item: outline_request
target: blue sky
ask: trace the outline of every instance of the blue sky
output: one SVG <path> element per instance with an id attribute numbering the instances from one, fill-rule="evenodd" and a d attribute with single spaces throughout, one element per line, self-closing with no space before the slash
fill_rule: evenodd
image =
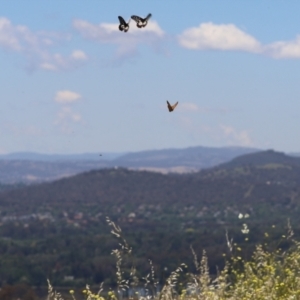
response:
<path id="1" fill-rule="evenodd" d="M 2 83 L 0 91 L 0 153 L 27 151 L 50 153 L 118 152 L 197 146 L 242 146 L 293 152 L 300 152 L 300 34 L 300 1 L 157 1 L 103 1 L 14 0 L 0 2 L 0 78 Z M 132 14 L 145 16 L 149 13 L 153 15 L 145 29 L 138 29 L 132 19 L 128 33 L 118 31 L 118 14 L 128 20 Z M 166 99 L 172 103 L 179 101 L 178 107 L 171 113 L 167 112 Z"/>

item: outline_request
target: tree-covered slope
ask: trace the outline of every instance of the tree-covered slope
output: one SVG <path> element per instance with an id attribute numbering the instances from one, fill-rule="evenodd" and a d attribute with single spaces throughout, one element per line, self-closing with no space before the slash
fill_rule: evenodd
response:
<path id="1" fill-rule="evenodd" d="M 249 255 L 256 243 L 264 239 L 267 231 L 271 243 L 277 244 L 285 230 L 287 221 L 289 217 L 296 235 L 300 232 L 299 218 L 300 196 L 300 168 L 298 161 L 277 153 L 268 151 L 245 156 L 218 167 L 192 174 L 180 175 L 164 175 L 156 173 L 127 170 L 123 168 L 96 170 L 48 183 L 0 192 L 0 266 L 0 277 L 16 282 L 25 276 L 31 283 L 40 284 L 48 275 L 61 284 L 67 284 L 62 278 L 73 273 L 78 280 L 97 282 L 103 277 L 113 280 L 114 266 L 110 252 L 117 244 L 110 232 L 104 217 L 108 216 L 122 227 L 124 235 L 133 248 L 136 263 L 142 272 L 146 272 L 148 257 L 157 265 L 159 276 L 165 276 L 163 267 L 170 270 L 183 261 L 192 263 L 191 244 L 198 253 L 206 248 L 212 268 L 222 263 L 222 253 L 226 252 L 225 230 L 238 242 L 244 245 L 243 255 Z M 247 244 L 241 231 L 245 222 L 250 230 Z M 250 216 L 239 220 L 240 214 Z"/>

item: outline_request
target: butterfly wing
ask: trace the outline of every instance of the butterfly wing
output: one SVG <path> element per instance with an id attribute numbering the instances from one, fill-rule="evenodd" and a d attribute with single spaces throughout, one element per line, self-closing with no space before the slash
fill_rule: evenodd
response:
<path id="1" fill-rule="evenodd" d="M 178 104 L 178 102 L 176 102 L 172 107 L 173 111 L 175 109 Z"/>
<path id="2" fill-rule="evenodd" d="M 152 14 L 150 12 L 150 15 L 149 13 L 145 19 L 145 21 L 147 21 L 151 18 Z"/>
<path id="3" fill-rule="evenodd" d="M 121 25 L 127 26 L 126 25 L 126 23 L 124 19 L 122 18 L 124 17 L 119 16 L 118 17 L 120 24 Z"/>
<path id="4" fill-rule="evenodd" d="M 138 16 L 134 15 L 131 16 L 131 17 L 135 22 L 139 22 L 142 21 L 142 18 Z"/>
<path id="5" fill-rule="evenodd" d="M 171 112 L 173 110 L 172 107 L 168 101 L 167 100 L 167 104 L 169 112 Z"/>

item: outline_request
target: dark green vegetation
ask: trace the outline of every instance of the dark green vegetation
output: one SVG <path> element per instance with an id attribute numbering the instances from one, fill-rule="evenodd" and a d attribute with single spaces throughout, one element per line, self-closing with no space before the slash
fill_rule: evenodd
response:
<path id="1" fill-rule="evenodd" d="M 22 183 L 16 184 L 4 184 L 0 183 L 0 192 L 8 191 L 11 190 L 15 190 L 19 188 L 26 187 L 26 185 Z"/>
<path id="2" fill-rule="evenodd" d="M 133 250 L 133 257 L 129 259 L 136 267 L 141 276 L 149 271 L 148 257 L 152 260 L 158 276 L 163 279 L 181 263 L 185 261 L 193 271 L 191 244 L 198 254 L 205 248 L 208 255 L 211 271 L 215 272 L 215 265 L 222 267 L 224 260 L 223 253 L 227 253 L 225 230 L 243 248 L 241 256 L 249 257 L 255 244 L 267 240 L 269 247 L 288 247 L 288 242 L 280 236 L 286 232 L 287 218 L 290 218 L 296 237 L 299 235 L 300 227 L 298 223 L 300 202 L 300 158 L 292 157 L 272 151 L 267 151 L 236 158 L 229 163 L 211 169 L 188 175 L 164 175 L 156 173 L 131 171 L 124 169 L 107 169 L 89 172 L 57 181 L 0 193 L 0 281 L 10 283 L 28 283 L 35 286 L 45 285 L 47 276 L 54 285 L 83 285 L 87 283 L 98 283 L 104 280 L 110 283 L 115 283 L 115 263 L 110 251 L 118 246 L 118 242 L 110 233 L 110 229 L 105 220 L 106 215 L 122 227 L 124 236 Z M 242 233 L 243 223 L 246 223 L 250 231 L 245 241 L 246 235 Z M 250 214 L 249 218 L 238 219 L 239 213 Z"/>

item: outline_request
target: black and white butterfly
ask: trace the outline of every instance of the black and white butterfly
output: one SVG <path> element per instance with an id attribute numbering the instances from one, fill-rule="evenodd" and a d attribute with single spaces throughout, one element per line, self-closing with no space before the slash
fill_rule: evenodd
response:
<path id="1" fill-rule="evenodd" d="M 148 22 L 148 21 L 152 15 L 153 14 L 149 14 L 145 17 L 147 18 L 142 18 L 138 16 L 134 15 L 130 17 L 137 23 L 137 27 L 140 28 L 142 28 L 146 26 Z"/>
<path id="2" fill-rule="evenodd" d="M 120 32 L 121 31 L 127 32 L 129 29 L 129 28 L 130 18 L 128 22 L 129 23 L 126 23 L 123 17 L 119 16 L 118 17 L 120 23 L 119 28 Z"/>

